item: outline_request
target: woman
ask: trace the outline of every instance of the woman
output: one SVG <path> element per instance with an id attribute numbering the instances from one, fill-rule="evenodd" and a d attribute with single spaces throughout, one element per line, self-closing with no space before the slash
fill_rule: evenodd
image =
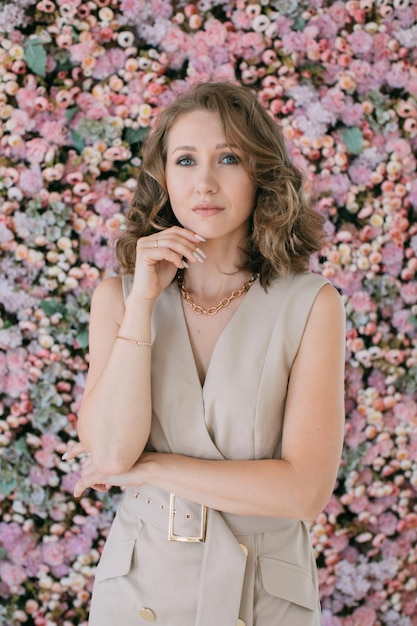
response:
<path id="1" fill-rule="evenodd" d="M 315 563 L 308 532 L 308 522 L 316 518 L 332 493 L 341 454 L 343 435 L 344 312 L 338 292 L 322 278 L 308 272 L 309 255 L 320 249 L 323 234 L 321 217 L 313 211 L 304 197 L 302 176 L 289 159 L 280 129 L 247 88 L 225 83 L 200 84 L 165 109 L 145 145 L 135 198 L 127 220 L 127 228 L 116 244 L 123 276 L 104 280 L 94 294 L 91 312 L 89 373 L 79 419 L 80 442 L 68 454 L 72 458 L 85 449 L 89 452 L 74 494 L 78 496 L 87 488 L 105 489 L 109 484 L 126 488 L 97 570 L 90 615 L 90 626 L 131 626 L 148 621 L 167 626 L 320 626 L 320 614 Z"/>

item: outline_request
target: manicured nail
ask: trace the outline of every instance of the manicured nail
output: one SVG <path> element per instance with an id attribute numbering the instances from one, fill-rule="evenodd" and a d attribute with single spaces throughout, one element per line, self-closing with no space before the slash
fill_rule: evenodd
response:
<path id="1" fill-rule="evenodd" d="M 204 242 L 206 241 L 206 239 L 200 235 L 196 233 L 194 235 L 199 241 Z"/>
<path id="2" fill-rule="evenodd" d="M 183 267 L 187 268 L 188 269 L 189 267 L 188 263 L 183 259 L 182 260 Z"/>
<path id="3" fill-rule="evenodd" d="M 207 258 L 206 253 L 205 255 L 204 251 L 197 247 L 196 250 L 196 251 L 199 255 L 205 259 Z"/>
<path id="4" fill-rule="evenodd" d="M 197 253 L 199 252 L 193 251 L 193 255 L 200 263 L 204 263 L 204 259 Z"/>
<path id="5" fill-rule="evenodd" d="M 61 456 L 63 457 L 61 457 L 63 461 L 67 460 L 69 453 L 69 451 L 67 451 Z"/>

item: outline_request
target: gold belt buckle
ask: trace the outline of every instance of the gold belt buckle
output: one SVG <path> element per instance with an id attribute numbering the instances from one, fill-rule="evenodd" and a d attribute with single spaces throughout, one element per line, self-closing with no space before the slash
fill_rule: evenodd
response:
<path id="1" fill-rule="evenodd" d="M 176 496 L 173 492 L 170 495 L 169 517 L 168 530 L 168 541 L 187 542 L 191 542 L 195 543 L 200 542 L 204 542 L 206 538 L 207 514 L 207 508 L 205 505 L 201 505 L 201 511 L 200 536 L 189 536 L 179 535 L 175 534 L 174 527 L 174 520 L 176 512 L 175 505 L 175 500 Z"/>

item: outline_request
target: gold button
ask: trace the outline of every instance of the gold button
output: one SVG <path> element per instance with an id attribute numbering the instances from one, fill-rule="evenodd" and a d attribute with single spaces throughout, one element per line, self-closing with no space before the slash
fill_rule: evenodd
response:
<path id="1" fill-rule="evenodd" d="M 237 622 L 237 626 L 245 626 L 245 624 L 244 619 L 243 621 L 240 617 Z"/>
<path id="2" fill-rule="evenodd" d="M 239 544 L 246 557 L 248 556 L 248 550 L 247 546 L 243 544 Z M 238 625 L 241 626 L 241 624 L 242 623 L 238 622 Z M 243 626 L 244 626 L 243 622 L 242 621 Z"/>
<path id="3" fill-rule="evenodd" d="M 143 620 L 147 622 L 151 622 L 155 620 L 155 615 L 154 613 L 151 609 L 147 608 L 142 608 L 139 612 L 139 614 L 142 619 Z"/>

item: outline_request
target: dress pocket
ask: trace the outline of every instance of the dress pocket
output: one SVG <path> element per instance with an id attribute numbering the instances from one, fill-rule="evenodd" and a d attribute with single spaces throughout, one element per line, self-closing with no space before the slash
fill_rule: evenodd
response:
<path id="1" fill-rule="evenodd" d="M 305 608 L 313 611 L 317 609 L 318 603 L 318 596 L 311 575 L 306 571 L 299 567 L 283 561 L 267 557 L 259 557 L 259 561 L 262 579 L 263 587 L 269 594 Z"/>
<path id="2" fill-rule="evenodd" d="M 110 545 L 106 544 L 96 571 L 95 580 L 98 582 L 111 578 L 127 575 L 131 569 L 133 553 L 135 547 L 136 539 L 132 538 Z"/>

